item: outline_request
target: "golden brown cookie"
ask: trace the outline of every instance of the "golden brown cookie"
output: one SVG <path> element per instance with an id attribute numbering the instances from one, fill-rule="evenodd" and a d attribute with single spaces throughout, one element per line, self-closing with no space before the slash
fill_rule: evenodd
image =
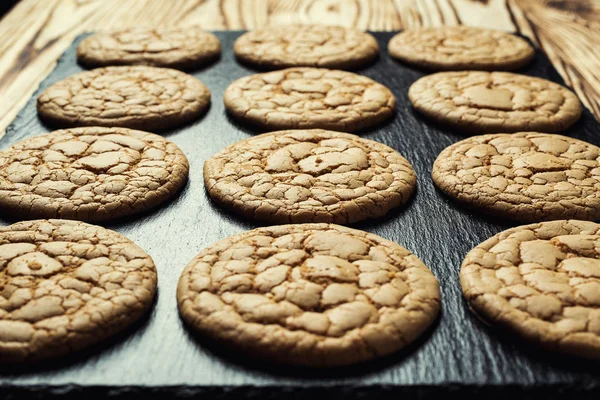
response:
<path id="1" fill-rule="evenodd" d="M 144 251 L 128 239 L 116 232 L 77 221 L 59 220 L 37 220 L 17 223 L 6 227 L 0 227 L 0 363 L 19 363 L 59 356 L 91 346 L 131 326 L 149 310 L 156 292 L 157 276 L 153 261 Z"/>
<path id="2" fill-rule="evenodd" d="M 435 183 L 444 193 L 466 206 L 496 216 L 524 222 L 573 218 L 589 220 L 600 220 L 600 148 L 579 140 L 559 135 L 531 132 L 522 132 L 513 134 L 492 134 L 472 137 L 449 146 L 440 153 L 433 166 L 432 176 Z"/>
<path id="3" fill-rule="evenodd" d="M 480 244 L 468 253 L 462 265 L 460 279 L 464 295 L 476 313 L 495 327 L 500 327 L 546 349 L 593 359 L 600 359 L 600 225 L 590 222 L 571 220 L 561 220 L 516 227 L 502 232 Z"/>
<path id="4" fill-rule="evenodd" d="M 293 67 L 319 67 L 343 69 L 353 69 L 361 67 L 373 61 L 378 56 L 379 50 L 378 43 L 372 35 L 358 30 L 339 26 L 305 25 L 288 25 L 290 26 L 269 27 L 245 33 L 236 40 L 234 46 L 234 52 L 238 60 L 255 67 L 269 69 L 275 69 Z"/>
<path id="5" fill-rule="evenodd" d="M 38 97 L 37 104 L 38 113 L 42 119 L 51 124 L 63 127 L 90 126 L 118 126 L 155 132 L 175 128 L 196 119 L 207 110 L 210 103 L 210 93 L 207 87 L 195 77 L 172 69 L 143 66 L 121 66 L 100 68 L 77 74 L 51 85 Z"/>
<path id="6" fill-rule="evenodd" d="M 176 145 L 155 134 L 123 128 L 86 127 L 55 131 L 51 133 L 25 139 L 0 153 L 0 210 L 7 215 L 24 219 L 37 218 L 62 218 L 89 221 L 102 221 L 134 214 L 152 208 L 175 196 L 187 181 L 189 166 L 187 158 Z"/>
<path id="7" fill-rule="evenodd" d="M 396 35 L 389 42 L 388 49 L 391 56 L 409 64 L 422 68 L 439 71 L 446 70 L 514 70 L 522 67 L 531 61 L 535 54 L 534 49 L 526 40 L 507 33 L 495 30 L 463 26 L 443 26 L 445 27 L 425 28 L 407 30 Z"/>
<path id="8" fill-rule="evenodd" d="M 135 28 L 113 31 L 96 33 L 84 39 L 77 48 L 77 58 L 79 63 L 88 67 L 98 67 L 114 65 L 146 65 L 160 67 L 166 67 L 184 70 L 189 70 L 201 67 L 219 58 L 221 51 L 219 39 L 211 33 L 207 32 L 196 26 L 181 28 L 159 28 L 151 29 Z"/>
<path id="9" fill-rule="evenodd" d="M 345 224 L 383 216 L 390 210 L 407 202 L 416 188 L 416 176 L 409 162 L 393 149 L 380 143 L 345 133 L 321 130 L 292 130 L 272 132 L 241 141 L 222 150 L 206 161 L 204 165 L 204 181 L 211 198 L 218 203 L 244 217 L 276 223 L 329 222 Z"/>
<path id="10" fill-rule="evenodd" d="M 230 114 L 241 121 L 252 124 L 264 129 L 301 129 L 320 128 L 352 132 L 375 125 L 391 117 L 395 107 L 395 98 L 389 89 L 367 77 L 343 71 L 318 68 L 290 68 L 284 70 L 248 76 L 234 81 L 226 90 L 224 96 L 225 107 Z"/>
<path id="11" fill-rule="evenodd" d="M 184 270 L 178 284 L 177 297 L 181 316 L 192 329 L 243 353 L 277 363 L 321 367 L 351 364 L 390 354 L 412 342 L 436 319 L 440 305 L 440 293 L 437 279 L 421 261 L 402 246 L 372 234 L 330 224 L 300 224 L 261 228 L 235 235 L 209 246 L 192 260 Z"/>
<path id="12" fill-rule="evenodd" d="M 414 83 L 409 90 L 409 98 L 416 110 L 437 122 L 467 133 L 515 132 L 527 130 L 551 132 L 560 132 L 574 124 L 580 117 L 582 110 L 581 104 L 576 95 L 564 87 L 553 82 L 538 78 L 505 72 L 463 71 L 459 72 L 443 72 L 425 76 Z"/>

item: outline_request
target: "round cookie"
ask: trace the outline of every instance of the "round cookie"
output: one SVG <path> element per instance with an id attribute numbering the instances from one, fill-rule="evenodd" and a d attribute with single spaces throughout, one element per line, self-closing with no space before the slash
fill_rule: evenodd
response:
<path id="1" fill-rule="evenodd" d="M 224 96 L 225 106 L 230 115 L 243 122 L 249 123 L 264 129 L 301 129 L 320 128 L 352 132 L 376 125 L 391 117 L 395 107 L 395 98 L 389 89 L 367 77 L 343 71 L 318 68 L 290 68 L 283 70 L 247 76 L 233 82 L 226 90 Z"/>
<path id="2" fill-rule="evenodd" d="M 155 134 L 123 128 L 86 127 L 55 131 L 51 133 L 25 139 L 0 153 L 0 209 L 4 214 L 24 219 L 37 218 L 62 218 L 89 221 L 103 221 L 134 214 L 154 207 L 175 196 L 187 181 L 189 166 L 187 158 L 175 144 Z"/>
<path id="3" fill-rule="evenodd" d="M 39 95 L 37 102 L 38 115 L 48 123 L 63 127 L 88 126 L 115 126 L 146 130 L 155 132 L 175 128 L 196 119 L 207 110 L 210 103 L 210 93 L 207 87 L 195 77 L 173 69 L 138 66 L 121 66 L 100 68 L 74 75 L 52 85 Z"/>
<path id="4" fill-rule="evenodd" d="M 246 64 L 263 69 L 275 69 L 293 67 L 318 67 L 344 69 L 355 69 L 370 63 L 378 56 L 379 50 L 378 43 L 372 35 L 358 30 L 335 26 L 305 25 L 291 25 L 278 27 L 270 27 L 249 32 L 242 35 L 234 42 L 234 52 L 238 60 Z"/>
<path id="5" fill-rule="evenodd" d="M 0 227 L 0 282 L 2 286 L 0 293 L 0 363 L 23 363 L 72 353 L 100 342 L 129 327 L 142 317 L 150 308 L 156 292 L 157 276 L 153 261 L 144 251 L 128 239 L 116 232 L 77 221 L 59 220 L 37 220 L 17 223 L 6 227 Z"/>
<path id="6" fill-rule="evenodd" d="M 389 42 L 388 49 L 391 56 L 404 62 L 422 68 L 439 71 L 448 70 L 514 70 L 522 67 L 527 64 L 533 59 L 535 52 L 531 45 L 525 40 L 516 36 L 499 31 L 474 27 L 460 26 L 445 26 L 441 27 L 407 30 L 396 35 Z"/>
<path id="7" fill-rule="evenodd" d="M 491 134 L 472 137 L 456 143 L 443 150 L 434 163 L 432 174 L 433 181 L 444 193 L 468 207 L 496 216 L 526 222 L 572 218 L 590 220 L 600 219 L 600 148 L 579 140 L 559 135 L 531 132 L 522 132 L 514 134 Z"/>
<path id="8" fill-rule="evenodd" d="M 467 133 L 516 132 L 526 130 L 552 132 L 559 132 L 568 128 L 578 120 L 582 111 L 582 106 L 576 95 L 564 87 L 553 82 L 538 78 L 505 72 L 463 71 L 459 72 L 443 72 L 425 76 L 414 83 L 409 90 L 409 99 L 417 111 L 437 122 Z"/>
<path id="9" fill-rule="evenodd" d="M 561 220 L 516 227 L 502 232 L 480 244 L 468 253 L 462 264 L 460 279 L 463 292 L 473 310 L 487 322 L 550 350 L 593 359 L 600 359 L 600 260 L 600 225 L 590 222 L 571 220 Z"/>
<path id="10" fill-rule="evenodd" d="M 393 149 L 380 143 L 345 133 L 321 130 L 291 130 L 272 132 L 241 141 L 222 150 L 206 161 L 204 165 L 204 177 L 205 185 L 212 199 L 219 204 L 244 217 L 276 223 L 327 222 L 346 224 L 383 216 L 390 210 L 407 202 L 416 188 L 416 176 L 409 162 Z"/>
<path id="11" fill-rule="evenodd" d="M 437 279 L 421 261 L 402 246 L 369 233 L 330 224 L 302 224 L 273 226 L 240 233 L 209 246 L 193 259 L 183 271 L 177 289 L 179 311 L 185 322 L 195 331 L 245 354 L 277 363 L 317 367 L 326 367 L 352 364 L 392 353 L 412 342 L 428 328 L 436 318 L 440 307 L 440 293 Z"/>
<path id="12" fill-rule="evenodd" d="M 96 33 L 84 39 L 77 48 L 77 58 L 79 63 L 88 67 L 98 67 L 114 65 L 146 65 L 160 67 L 166 67 L 184 70 L 190 70 L 198 68 L 218 59 L 221 52 L 221 48 L 219 40 L 216 36 L 203 30 L 197 26 L 182 28 L 162 28 L 148 29 L 136 28 Z"/>

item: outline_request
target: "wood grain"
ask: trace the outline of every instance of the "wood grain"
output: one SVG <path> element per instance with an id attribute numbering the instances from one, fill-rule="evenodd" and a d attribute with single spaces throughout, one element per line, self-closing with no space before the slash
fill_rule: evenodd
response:
<path id="1" fill-rule="evenodd" d="M 64 51 L 78 34 L 87 31 L 145 25 L 149 26 L 172 25 L 186 26 L 197 24 L 209 30 L 253 29 L 257 27 L 280 24 L 301 23 L 336 24 L 364 29 L 388 31 L 411 27 L 467 24 L 523 33 L 544 49 L 560 74 L 577 93 L 588 109 L 600 120 L 600 38 L 600 0 L 170 0 L 22 0 L 0 22 L 0 96 L 3 106 L 0 110 L 0 136 Z"/>

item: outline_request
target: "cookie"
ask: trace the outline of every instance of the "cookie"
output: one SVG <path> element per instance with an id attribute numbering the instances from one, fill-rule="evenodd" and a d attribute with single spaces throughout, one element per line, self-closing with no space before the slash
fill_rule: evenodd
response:
<path id="1" fill-rule="evenodd" d="M 91 68 L 115 65 L 144 65 L 160 67 L 166 67 L 183 70 L 191 70 L 207 65 L 220 57 L 221 48 L 219 39 L 211 33 L 207 32 L 196 26 L 182 28 L 162 28 L 148 29 L 136 28 L 97 33 L 87 37 L 79 45 L 77 49 L 77 59 L 80 64 Z"/>
<path id="2" fill-rule="evenodd" d="M 62 218 L 89 221 L 104 221 L 134 214 L 154 207 L 175 196 L 187 181 L 189 166 L 187 158 L 176 145 L 155 134 L 123 128 L 86 127 L 55 131 L 51 133 L 25 139 L 0 153 L 0 209 L 3 214 L 23 219 L 38 218 Z"/>
<path id="3" fill-rule="evenodd" d="M 234 42 L 234 52 L 238 60 L 251 66 L 263 69 L 275 69 L 293 67 L 318 67 L 342 69 L 354 69 L 367 65 L 378 57 L 379 50 L 378 43 L 372 35 L 358 30 L 336 26 L 302 25 L 288 25 L 290 26 L 270 27 L 249 32 L 242 35 Z"/>
<path id="4" fill-rule="evenodd" d="M 372 234 L 330 224 L 300 224 L 261 228 L 235 235 L 209 246 L 193 259 L 183 271 L 177 289 L 178 306 L 182 318 L 195 331 L 247 355 L 278 363 L 304 366 L 325 367 L 351 364 L 390 354 L 411 343 L 429 327 L 436 318 L 440 307 L 440 293 L 437 279 L 421 261 L 402 246 Z"/>
<path id="5" fill-rule="evenodd" d="M 328 222 L 346 224 L 383 216 L 392 209 L 406 203 L 416 187 L 416 176 L 409 162 L 393 149 L 380 143 L 345 133 L 321 130 L 292 130 L 272 132 L 241 141 L 222 150 L 206 161 L 204 165 L 204 181 L 211 198 L 220 205 L 244 217 L 275 223 Z"/>
<path id="6" fill-rule="evenodd" d="M 535 52 L 531 45 L 525 40 L 516 36 L 499 31 L 474 27 L 460 26 L 445 26 L 441 27 L 407 30 L 396 35 L 389 42 L 388 49 L 391 56 L 405 63 L 429 70 L 439 71 L 450 70 L 513 70 L 521 68 L 527 64 L 534 58 Z"/>
<path id="7" fill-rule="evenodd" d="M 454 144 L 442 151 L 434 163 L 432 176 L 435 183 L 444 193 L 468 207 L 496 216 L 526 222 L 572 218 L 590 220 L 600 219 L 600 148 L 585 142 L 564 136 L 533 132 L 522 132 L 513 134 L 491 134 L 472 137 Z"/>
<path id="8" fill-rule="evenodd" d="M 247 76 L 233 82 L 226 90 L 224 96 L 225 106 L 230 115 L 243 122 L 249 123 L 264 129 L 301 129 L 320 128 L 352 132 L 376 125 L 391 117 L 395 107 L 395 98 L 388 88 L 366 77 L 343 71 L 318 68 L 291 68 L 283 70 Z"/>
<path id="9" fill-rule="evenodd" d="M 210 92 L 202 82 L 193 76 L 171 69 L 142 66 L 122 66 L 101 68 L 77 74 L 51 85 L 37 98 L 37 108 L 39 116 L 48 123 L 62 127 L 93 126 L 123 127 L 146 130 L 154 132 L 166 130 L 181 126 L 196 119 L 207 110 L 210 103 Z"/>
<path id="10" fill-rule="evenodd" d="M 451 127 L 461 132 L 472 133 L 515 132 L 526 130 L 550 132 L 560 132 L 574 124 L 580 117 L 582 110 L 581 104 L 576 95 L 561 85 L 539 78 L 504 72 L 463 71 L 461 72 L 443 72 L 425 76 L 414 83 L 409 90 L 409 99 L 417 111 L 437 122 Z"/>
<path id="11" fill-rule="evenodd" d="M 144 251 L 128 239 L 116 232 L 77 221 L 59 220 L 37 220 L 17 223 L 0 229 L 0 363 L 21 363 L 64 355 L 96 344 L 132 325 L 150 309 L 156 291 L 157 275 L 153 261 Z"/>
<path id="12" fill-rule="evenodd" d="M 590 222 L 571 220 L 562 220 L 516 227 L 500 233 L 482 243 L 469 252 L 463 262 L 460 275 L 462 289 L 473 310 L 487 322 L 547 349 L 587 358 L 600 359 L 600 225 Z"/>

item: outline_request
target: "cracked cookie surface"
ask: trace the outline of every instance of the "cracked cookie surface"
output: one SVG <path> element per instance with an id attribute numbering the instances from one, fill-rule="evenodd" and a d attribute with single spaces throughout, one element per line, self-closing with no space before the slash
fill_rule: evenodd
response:
<path id="1" fill-rule="evenodd" d="M 390 210 L 407 202 L 416 188 L 416 176 L 409 162 L 393 149 L 380 143 L 345 133 L 321 130 L 292 130 L 272 132 L 241 141 L 224 149 L 204 163 L 204 181 L 211 198 L 225 207 L 245 217 L 276 223 L 329 222 L 345 224 L 383 216 Z"/>
<path id="2" fill-rule="evenodd" d="M 462 289 L 473 310 L 486 321 L 548 349 L 587 358 L 600 359 L 600 225 L 588 221 L 564 220 L 521 226 L 502 232 L 479 245 L 468 253 L 461 267 L 460 278 Z"/>
<path id="3" fill-rule="evenodd" d="M 409 90 L 409 99 L 417 111 L 437 122 L 467 133 L 517 132 L 527 130 L 549 132 L 559 132 L 568 128 L 578 120 L 582 111 L 582 106 L 576 95 L 566 88 L 553 82 L 539 78 L 505 72 L 463 71 L 459 72 L 442 72 L 426 76 L 413 83 Z"/>
<path id="4" fill-rule="evenodd" d="M 265 129 L 299 129 L 322 128 L 352 132 L 378 124 L 392 116 L 395 106 L 395 98 L 389 89 L 367 77 L 343 71 L 318 68 L 291 68 L 283 70 L 247 76 L 233 82 L 226 90 L 224 96 L 225 107 L 230 114 L 240 120 Z"/>
<path id="5" fill-rule="evenodd" d="M 378 43 L 372 35 L 355 29 L 351 29 L 337 26 L 301 25 L 289 25 L 291 26 L 272 27 L 252 31 L 244 34 L 235 41 L 234 52 L 237 58 L 244 63 L 260 68 L 273 69 L 293 67 L 318 67 L 344 69 L 352 69 L 361 67 L 371 62 L 378 56 L 379 50 Z"/>
<path id="6" fill-rule="evenodd" d="M 530 62 L 535 54 L 534 49 L 526 40 L 504 32 L 474 27 L 460 26 L 447 26 L 442 27 L 407 30 L 396 35 L 390 40 L 388 47 L 390 55 L 406 63 L 431 70 L 512 70 L 520 68 Z"/>
<path id="7" fill-rule="evenodd" d="M 434 163 L 432 177 L 436 185 L 447 195 L 466 205 L 495 216 L 526 222 L 571 218 L 593 220 L 600 219 L 600 148 L 586 142 L 560 135 L 531 132 L 521 132 L 513 134 L 494 134 L 475 136 L 456 143 L 443 150 Z"/>
<path id="8" fill-rule="evenodd" d="M 331 224 L 300 224 L 261 228 L 235 235 L 209 246 L 186 266 L 179 281 L 177 295 L 180 314 L 187 324 L 196 331 L 249 355 L 280 363 L 320 367 L 352 364 L 392 353 L 416 339 L 436 318 L 440 305 L 440 293 L 437 279 L 421 261 L 402 246 L 372 234 Z"/>
<path id="9" fill-rule="evenodd" d="M 39 95 L 37 102 L 37 109 L 40 117 L 51 124 L 63 127 L 92 126 L 124 127 L 155 132 L 175 128 L 196 119 L 207 110 L 210 103 L 210 93 L 207 87 L 195 77 L 173 69 L 144 66 L 116 66 L 96 69 L 74 75 L 52 85 Z"/>
<path id="10" fill-rule="evenodd" d="M 37 220 L 23 222 L 0 228 L 0 362 L 25 362 L 63 355 L 91 346 L 125 329 L 141 318 L 150 309 L 156 290 L 157 276 L 153 261 L 145 252 L 128 239 L 116 232 L 77 221 L 59 220 Z"/>
<path id="11" fill-rule="evenodd" d="M 51 133 L 25 139 L 0 152 L 0 210 L 24 219 L 35 218 L 63 218 L 90 221 L 102 221 L 134 214 L 154 207 L 175 196 L 187 181 L 189 166 L 187 158 L 175 144 L 155 134 L 123 128 L 84 127 L 55 131 Z"/>
<path id="12" fill-rule="evenodd" d="M 84 39 L 77 48 L 77 58 L 79 63 L 88 67 L 99 67 L 113 65 L 144 65 L 188 70 L 201 67 L 215 60 L 220 56 L 221 50 L 220 42 L 214 34 L 207 32 L 196 26 L 182 28 L 164 28 L 146 29 L 136 28 L 114 31 L 96 33 Z"/>

